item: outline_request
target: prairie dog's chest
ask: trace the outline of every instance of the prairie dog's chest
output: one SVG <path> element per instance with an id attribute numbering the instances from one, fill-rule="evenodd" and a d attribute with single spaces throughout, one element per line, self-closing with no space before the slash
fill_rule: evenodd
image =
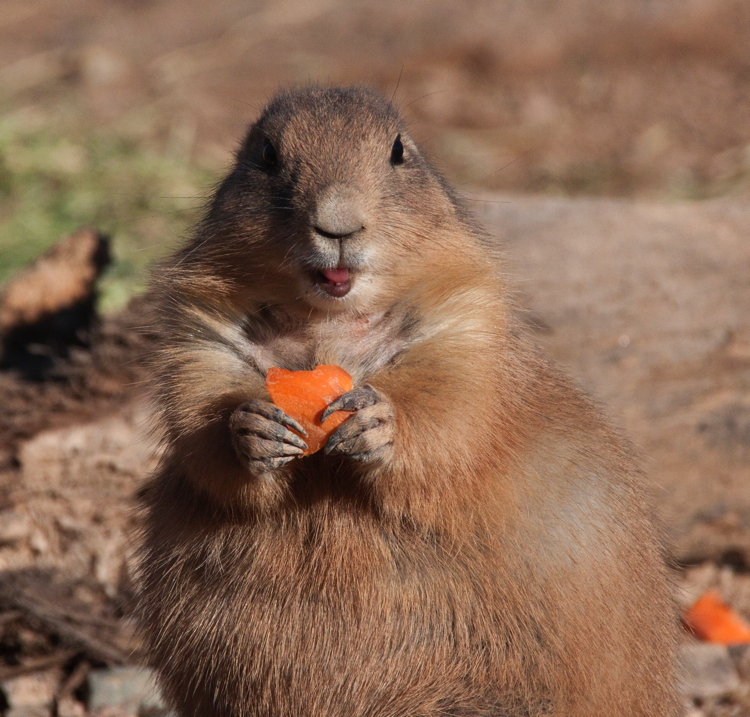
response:
<path id="1" fill-rule="evenodd" d="M 341 366 L 352 375 L 356 382 L 362 380 L 391 363 L 412 341 L 411 322 L 402 315 L 387 313 L 373 316 L 336 318 L 322 321 L 264 337 L 254 337 L 248 349 L 249 357 L 265 375 L 269 367 L 275 366 L 292 370 L 309 370 L 320 364 L 328 364 Z"/>

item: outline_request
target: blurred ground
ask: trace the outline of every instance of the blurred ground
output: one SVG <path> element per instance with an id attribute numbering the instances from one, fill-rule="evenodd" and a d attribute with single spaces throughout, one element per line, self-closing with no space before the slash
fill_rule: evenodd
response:
<path id="1" fill-rule="evenodd" d="M 653 193 L 697 196 L 726 190 L 734 183 L 746 184 L 750 167 L 750 6 L 743 0 L 542 0 L 512 1 L 384 0 L 347 3 L 341 0 L 219 1 L 207 4 L 198 0 L 71 0 L 62 5 L 53 0 L 6 0 L 0 36 L 0 85 L 20 111 L 39 111 L 73 92 L 89 122 L 129 128 L 166 140 L 174 150 L 222 160 L 244 124 L 278 84 L 314 80 L 375 83 L 392 93 L 455 177 L 504 189 Z M 514 159 L 512 170 L 496 171 Z"/>
<path id="2" fill-rule="evenodd" d="M 65 233 L 89 224 L 109 235 L 114 262 L 100 283 L 104 320 L 87 328 L 78 345 L 56 358 L 44 381 L 26 381 L 17 370 L 0 371 L 0 709 L 11 715 L 83 715 L 84 704 L 100 715 L 158 714 L 158 702 L 114 696 L 140 679 L 112 667 L 139 662 L 138 641 L 127 618 L 133 609 L 129 544 L 137 525 L 132 498 L 158 452 L 147 433 L 138 356 L 151 337 L 143 333 L 144 302 L 126 302 L 143 287 L 146 268 L 185 232 L 249 121 L 276 86 L 294 82 L 369 82 L 395 98 L 420 138 L 506 250 L 507 268 L 534 336 L 601 400 L 641 451 L 677 562 L 683 604 L 712 586 L 750 619 L 750 149 L 750 5 L 744 0 L 510 0 L 483 1 L 401 0 L 241 2 L 237 0 L 2 0 L 0 16 L 0 284 Z M 750 652 L 688 643 L 685 696 L 694 717 L 750 716 Z"/>

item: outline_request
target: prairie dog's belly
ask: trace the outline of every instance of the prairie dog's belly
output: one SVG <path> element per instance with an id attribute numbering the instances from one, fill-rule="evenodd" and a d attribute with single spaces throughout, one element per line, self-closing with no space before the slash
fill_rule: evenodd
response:
<path id="1" fill-rule="evenodd" d="M 312 543 L 298 534 L 267 536 L 257 542 L 250 530 L 224 531 L 221 548 L 215 546 L 211 553 L 224 555 L 223 562 L 206 562 L 206 552 L 195 556 L 183 573 L 191 583 L 183 586 L 181 606 L 162 604 L 170 615 L 180 615 L 184 625 L 169 652 L 170 669 L 190 684 L 199 684 L 201 693 L 228 700 L 211 714 L 232 715 L 231 704 L 259 705 L 257 714 L 348 716 L 355 714 L 382 714 L 371 709 L 374 704 L 407 706 L 397 714 L 438 714 L 425 706 L 442 701 L 440 714 L 451 714 L 456 694 L 465 694 L 456 714 L 489 714 L 471 710 L 488 696 L 480 694 L 481 654 L 499 636 L 456 623 L 455 616 L 480 597 L 454 588 L 456 575 L 441 574 L 433 566 L 451 567 L 437 552 L 434 560 L 397 560 L 377 536 L 366 531 L 349 536 L 349 544 L 333 554 L 332 533 Z M 469 650 L 478 656 L 471 668 L 456 662 L 454 655 Z M 165 574 L 160 590 L 165 603 L 177 599 Z M 275 712 L 263 712 L 262 704 L 274 704 Z M 431 595 L 429 609 L 424 603 L 425 590 Z M 442 677 L 438 686 L 432 678 L 436 672 Z M 202 658 L 211 654 L 210 670 Z M 210 632 L 199 628 L 210 623 Z"/>

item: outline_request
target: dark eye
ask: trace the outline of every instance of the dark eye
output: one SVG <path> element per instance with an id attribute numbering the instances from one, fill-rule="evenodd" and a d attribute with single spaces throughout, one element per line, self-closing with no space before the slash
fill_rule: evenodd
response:
<path id="1" fill-rule="evenodd" d="M 404 148 L 399 134 L 396 138 L 393 144 L 391 154 L 390 160 L 393 165 L 398 165 L 403 164 L 404 158 Z"/>
<path id="2" fill-rule="evenodd" d="M 261 155 L 263 162 L 269 167 L 275 167 L 278 163 L 278 155 L 271 141 L 265 140 L 263 144 Z"/>

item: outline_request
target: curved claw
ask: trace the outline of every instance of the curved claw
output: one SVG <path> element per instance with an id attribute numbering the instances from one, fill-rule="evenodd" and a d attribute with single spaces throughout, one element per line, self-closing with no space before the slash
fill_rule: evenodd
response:
<path id="1" fill-rule="evenodd" d="M 344 455 L 363 463 L 371 463 L 386 459 L 393 445 L 395 425 L 393 407 L 384 396 L 370 389 L 375 394 L 376 402 L 370 403 L 372 395 L 359 399 L 370 404 L 357 411 L 349 418 L 330 436 L 324 450 L 327 455 Z"/>
<path id="2" fill-rule="evenodd" d="M 324 452 L 330 454 L 340 452 L 340 445 L 346 442 L 350 442 L 365 431 L 376 428 L 384 422 L 380 416 L 368 416 L 367 418 L 348 424 L 345 429 L 343 426 L 338 428 L 329 439 L 325 447 Z"/>
<path id="3" fill-rule="evenodd" d="M 297 447 L 302 450 L 307 450 L 307 445 L 301 438 L 291 431 L 278 423 L 262 417 L 256 417 L 247 423 L 249 423 L 241 433 L 257 436 L 260 439 L 266 439 Z"/>
<path id="4" fill-rule="evenodd" d="M 306 437 L 307 433 L 300 423 L 286 414 L 283 410 L 272 404 L 254 399 L 242 405 L 239 410 L 244 413 L 254 413 L 275 422 L 291 428 Z"/>
<path id="5" fill-rule="evenodd" d="M 283 456 L 282 457 L 259 459 L 261 460 L 253 460 L 249 462 L 250 466 L 260 473 L 275 470 L 285 465 L 293 460 L 297 456 L 291 456 L 287 457 Z"/>
<path id="6" fill-rule="evenodd" d="M 381 400 L 376 390 L 369 385 L 365 384 L 351 390 L 332 402 L 323 412 L 321 418 L 321 422 L 325 421 L 331 414 L 339 410 L 355 411 L 375 404 Z"/>
<path id="7" fill-rule="evenodd" d="M 267 439 L 256 436 L 250 436 L 247 441 L 250 455 L 254 456 L 259 459 L 270 457 L 275 458 L 289 456 L 295 457 L 301 455 L 308 447 L 295 436 L 300 445 L 294 444 L 287 442 Z"/>
<path id="8" fill-rule="evenodd" d="M 382 458 L 390 445 L 386 445 L 371 451 L 360 453 L 350 454 L 349 456 L 351 459 L 361 463 L 371 463 Z"/>

